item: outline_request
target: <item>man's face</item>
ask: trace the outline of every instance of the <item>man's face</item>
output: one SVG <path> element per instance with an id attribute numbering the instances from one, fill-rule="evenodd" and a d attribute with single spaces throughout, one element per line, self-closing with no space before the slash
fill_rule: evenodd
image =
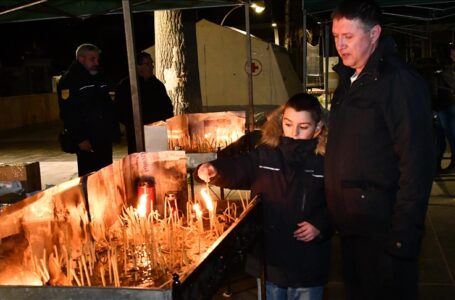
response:
<path id="1" fill-rule="evenodd" d="M 99 53 L 96 51 L 89 51 L 85 53 L 85 55 L 78 56 L 78 61 L 83 65 L 85 69 L 90 72 L 90 74 L 94 75 L 98 72 L 99 62 Z"/>
<path id="2" fill-rule="evenodd" d="M 147 79 L 153 76 L 154 63 L 153 62 L 151 58 L 146 57 L 142 59 L 142 61 L 138 66 L 138 75 L 144 78 L 145 79 Z"/>
<path id="3" fill-rule="evenodd" d="M 381 26 L 377 25 L 368 30 L 363 26 L 362 22 L 358 19 L 349 20 L 345 18 L 333 19 L 332 32 L 334 37 L 336 48 L 343 62 L 343 64 L 356 70 L 357 74 L 361 72 L 366 64 L 370 56 L 376 48 L 381 30 Z"/>

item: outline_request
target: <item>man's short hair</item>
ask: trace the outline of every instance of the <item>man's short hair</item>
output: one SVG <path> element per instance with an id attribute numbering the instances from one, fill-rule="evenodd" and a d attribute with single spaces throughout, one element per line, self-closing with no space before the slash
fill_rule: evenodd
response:
<path id="1" fill-rule="evenodd" d="M 98 53 L 99 54 L 101 53 L 101 49 L 96 46 L 96 45 L 88 43 L 85 43 L 78 46 L 75 53 L 76 57 L 76 58 L 86 55 L 87 52 L 92 52 L 94 51 Z"/>
<path id="2" fill-rule="evenodd" d="M 153 62 L 153 60 L 150 54 L 146 52 L 143 51 L 139 52 L 136 56 L 136 63 L 137 65 L 141 65 L 144 61 L 144 60 L 148 58 L 149 60 L 150 58 Z"/>
<path id="3" fill-rule="evenodd" d="M 338 19 L 345 18 L 349 20 L 358 19 L 364 24 L 367 29 L 371 29 L 374 25 L 380 25 L 382 20 L 382 13 L 380 8 L 378 4 L 373 0 L 343 0 L 338 6 L 332 13 L 332 19 Z"/>

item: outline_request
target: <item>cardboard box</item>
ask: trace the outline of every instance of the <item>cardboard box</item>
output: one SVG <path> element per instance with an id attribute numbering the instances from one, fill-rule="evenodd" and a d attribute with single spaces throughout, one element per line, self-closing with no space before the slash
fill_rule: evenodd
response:
<path id="1" fill-rule="evenodd" d="M 145 151 L 149 152 L 168 151 L 168 139 L 167 128 L 166 123 L 162 122 L 158 122 L 160 123 L 156 123 L 148 124 L 144 125 L 144 137 Z"/>
<path id="2" fill-rule="evenodd" d="M 25 162 L 27 163 L 7 164 L 0 164 L 0 181 L 20 181 L 26 193 L 41 190 L 41 182 L 40 169 L 39 162 Z"/>
<path id="3" fill-rule="evenodd" d="M 188 152 L 202 153 L 215 152 L 224 148 L 244 135 L 245 131 L 245 111 L 227 111 L 222 112 L 198 113 L 179 115 L 166 120 L 168 132 L 169 146 L 170 149 L 179 149 Z"/>

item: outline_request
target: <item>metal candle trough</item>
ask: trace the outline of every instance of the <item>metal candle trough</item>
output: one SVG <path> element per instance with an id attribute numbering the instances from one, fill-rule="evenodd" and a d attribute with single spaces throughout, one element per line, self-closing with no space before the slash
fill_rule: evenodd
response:
<path id="1" fill-rule="evenodd" d="M 106 234 L 100 235 L 100 231 L 107 232 L 126 221 L 118 217 L 125 213 L 125 206 L 136 206 L 138 197 L 137 192 L 138 179 L 151 178 L 155 181 L 156 202 L 154 206 L 157 215 L 171 215 L 169 208 L 163 201 L 165 194 L 171 191 L 176 195 L 181 212 L 180 217 L 190 224 L 197 222 L 190 207 L 186 206 L 187 200 L 186 166 L 184 152 L 172 151 L 160 153 L 140 153 L 127 156 L 122 160 L 84 178 L 78 178 L 37 194 L 5 209 L 0 214 L 0 285 L 0 299 L 209 299 L 216 291 L 230 265 L 238 261 L 259 234 L 260 216 L 257 199 L 239 209 L 238 215 L 230 222 L 230 226 L 221 233 L 210 223 L 209 230 L 206 223 L 202 231 L 212 230 L 216 233 L 212 244 L 195 256 L 187 258 L 193 262 L 188 264 L 184 272 L 177 268 L 178 263 L 170 265 L 176 266 L 176 272 L 168 271 L 175 274 L 168 280 L 173 282 L 160 286 L 125 286 L 120 283 L 113 284 L 109 283 L 95 286 L 84 285 L 76 286 L 75 279 L 80 283 L 86 277 L 90 281 L 89 270 L 103 274 L 103 265 L 84 261 L 96 256 L 99 261 L 104 257 L 118 257 L 97 253 L 87 256 L 86 245 L 94 241 L 112 246 L 111 236 L 115 239 L 114 235 Z M 124 268 L 133 269 L 130 262 L 132 245 L 125 247 L 130 241 L 126 237 L 123 244 L 125 261 Z M 64 262 L 66 258 L 66 266 L 75 266 L 60 270 L 59 276 L 52 276 L 52 262 Z M 117 270 L 109 267 L 109 277 L 105 271 L 106 279 L 122 271 L 121 262 Z M 149 226 L 155 228 L 164 221 L 148 217 Z M 131 236 L 132 227 L 131 222 L 123 232 L 124 236 Z M 175 233 L 183 221 L 176 221 L 170 227 Z M 116 248 L 107 245 L 105 253 L 117 252 Z M 186 237 L 195 236 L 191 229 Z M 43 284 L 43 278 L 47 277 L 51 279 Z M 122 240 L 117 238 L 115 243 L 122 244 Z M 71 282 L 66 282 L 67 278 L 72 278 Z M 134 255 L 134 268 L 137 261 Z M 156 245 L 164 243 L 157 240 Z M 182 260 L 184 251 L 182 246 Z"/>

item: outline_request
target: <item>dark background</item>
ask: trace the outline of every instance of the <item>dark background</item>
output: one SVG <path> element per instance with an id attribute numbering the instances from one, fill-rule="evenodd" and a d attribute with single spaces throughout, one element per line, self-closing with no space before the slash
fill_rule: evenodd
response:
<path id="1" fill-rule="evenodd" d="M 102 48 L 101 63 L 112 89 L 128 73 L 125 34 L 122 14 L 95 16 L 85 19 L 59 19 L 43 21 L 34 21 L 19 23 L 0 24 L 0 32 L 2 39 L 0 50 L 0 96 L 41 93 L 50 92 L 52 88 L 51 76 L 62 74 L 74 59 L 75 48 L 82 43 L 93 43 Z M 447 45 L 454 38 L 455 24 L 453 18 L 442 19 L 437 22 L 426 22 L 415 20 L 396 18 L 385 23 L 394 25 L 395 30 L 386 29 L 384 25 L 384 34 L 393 36 L 398 45 L 400 55 L 410 63 L 416 63 L 418 58 L 425 57 L 422 47 L 426 32 L 422 29 L 427 24 L 431 33 L 432 58 L 448 59 Z M 280 43 L 283 44 L 284 26 L 284 0 L 266 0 L 266 10 L 259 16 L 250 9 L 251 34 L 269 42 L 274 42 L 272 22 L 277 22 L 280 35 Z M 300 1 L 291 1 L 291 34 L 294 42 L 288 52 L 298 75 L 302 75 L 302 14 Z M 147 13 L 134 13 L 133 20 L 136 50 L 139 51 L 154 45 L 154 27 L 153 12 Z M 233 7 L 222 7 L 190 10 L 195 16 L 196 20 L 205 19 L 218 24 Z M 307 26 L 311 33 L 312 44 L 321 43 L 324 20 L 329 19 L 330 13 L 316 15 L 308 15 Z M 245 12 L 243 6 L 232 11 L 226 19 L 224 26 L 231 26 L 245 30 Z M 411 31 L 422 38 L 413 38 L 404 34 L 401 29 L 413 24 L 417 26 L 416 31 Z M 336 52 L 333 46 L 333 40 L 330 36 L 331 49 L 329 55 L 334 56 Z"/>
<path id="2" fill-rule="evenodd" d="M 48 77 L 62 74 L 73 60 L 75 49 L 82 43 L 93 43 L 102 49 L 101 60 L 101 66 L 108 77 L 110 84 L 113 86 L 128 73 L 126 45 L 123 18 L 121 14 L 90 17 L 84 20 L 76 19 L 61 19 L 16 23 L 0 24 L 0 31 L 3 41 L 0 51 L 0 96 L 40 92 L 47 92 L 51 87 L 50 83 L 44 85 L 37 83 L 40 77 Z M 136 50 L 140 51 L 154 45 L 154 24 L 153 13 L 134 13 L 133 22 Z M 251 30 L 252 34 L 269 41 L 273 41 L 272 19 L 280 21 L 283 17 L 272 17 L 272 6 L 270 6 L 260 15 L 256 15 L 250 9 Z M 206 19 L 218 24 L 232 7 L 198 9 L 193 12 L 197 20 Z M 245 21 L 244 8 L 241 7 L 231 12 L 225 21 L 224 26 L 232 26 L 245 30 Z M 27 81 L 32 81 L 27 77 L 33 77 L 34 86 L 24 88 L 21 92 L 21 86 L 28 86 Z M 46 70 L 42 70 L 43 65 L 47 65 Z M 28 78 L 16 78 L 20 76 Z M 275 11 L 279 11 L 278 7 Z"/>

